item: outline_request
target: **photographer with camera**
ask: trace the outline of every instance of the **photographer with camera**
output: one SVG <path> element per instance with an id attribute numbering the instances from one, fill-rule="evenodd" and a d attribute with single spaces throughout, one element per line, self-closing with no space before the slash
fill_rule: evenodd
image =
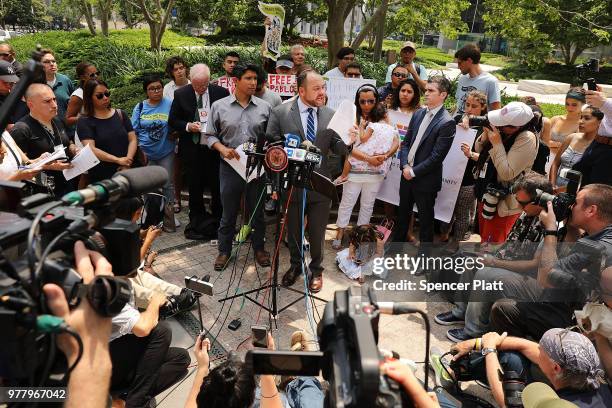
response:
<path id="1" fill-rule="evenodd" d="M 499 334 L 495 332 L 487 333 L 480 338 L 468 340 L 458 343 L 451 348 L 451 352 L 454 356 L 450 366 L 454 377 L 460 381 L 478 380 L 488 382 L 494 398 L 499 407 L 515 406 L 525 385 L 532 382 L 532 365 L 536 366 L 547 379 L 560 397 L 582 408 L 602 408 L 612 406 L 612 393 L 609 386 L 604 383 L 603 372 L 597 352 L 589 339 L 582 334 L 559 328 L 554 328 L 545 332 L 539 343 L 516 337 L 507 337 L 506 333 Z"/>
<path id="2" fill-rule="evenodd" d="M 475 142 L 475 151 L 480 155 L 474 172 L 479 175 L 476 182 L 476 196 L 483 198 L 478 204 L 478 221 L 481 238 L 481 242 L 499 243 L 504 242 L 514 223 L 519 216 L 521 209 L 513 194 L 509 194 L 508 188 L 519 176 L 530 169 L 537 155 L 538 147 L 538 141 L 531 126 L 535 115 L 530 107 L 520 102 L 511 102 L 503 108 L 489 112 L 484 119 L 479 118 L 479 124 L 487 128 Z M 469 123 L 473 126 L 477 123 Z"/>
<path id="3" fill-rule="evenodd" d="M 71 373 L 67 389 L 68 399 L 63 406 L 68 408 L 77 407 L 105 407 L 108 401 L 108 395 L 111 373 L 111 361 L 109 353 L 109 341 L 111 330 L 111 319 L 101 316 L 95 311 L 87 300 L 82 300 L 76 309 L 70 310 L 63 289 L 55 284 L 45 284 L 43 289 L 50 311 L 56 316 L 62 318 L 67 325 L 80 336 L 83 346 L 82 355 L 78 363 Z M 86 249 L 82 241 L 77 241 L 74 246 L 74 253 L 77 273 L 82 277 L 85 284 L 91 283 L 95 276 L 107 275 L 112 276 L 112 266 L 103 256 L 96 252 Z M 68 366 L 72 366 L 78 357 L 79 351 L 79 346 L 74 338 L 67 334 L 62 334 L 57 337 L 58 348 L 65 354 Z"/>
<path id="4" fill-rule="evenodd" d="M 580 161 L 573 165 L 573 169 L 579 171 L 583 174 L 582 184 L 585 185 L 593 183 L 598 183 L 612 185 L 612 172 L 610 172 L 610 163 L 612 160 L 612 99 L 606 99 L 600 87 L 598 87 L 598 91 L 586 91 L 586 102 L 590 105 L 600 110 L 603 114 L 603 119 L 600 124 L 597 135 L 593 141 L 585 151 Z"/>
<path id="5" fill-rule="evenodd" d="M 474 274 L 466 272 L 461 277 L 461 282 L 483 281 L 488 283 L 502 282 L 503 290 L 493 291 L 473 290 L 466 301 L 455 301 L 456 307 L 451 311 L 438 314 L 434 319 L 438 324 L 447 325 L 465 322 L 465 327 L 447 330 L 447 338 L 456 342 L 479 336 L 488 331 L 490 310 L 495 301 L 502 298 L 515 298 L 524 301 L 536 301 L 541 293 L 536 280 L 541 251 L 540 244 L 543 238 L 543 232 L 538 217 L 543 208 L 534 203 L 540 190 L 552 194 L 552 186 L 546 177 L 534 172 L 530 171 L 513 184 L 512 191 L 523 212 L 514 224 L 506 242 L 492 255 L 485 255 L 483 261 L 485 268 L 479 270 Z"/>
<path id="6" fill-rule="evenodd" d="M 544 242 L 537 277 L 537 283 L 543 290 L 537 303 L 525 303 L 507 299 L 497 301 L 491 311 L 491 327 L 498 332 L 506 331 L 511 335 L 523 337 L 529 336 L 538 340 L 546 330 L 556 327 L 569 327 L 572 323 L 573 311 L 582 307 L 587 297 L 598 286 L 602 265 L 607 268 L 612 262 L 612 186 L 600 184 L 591 184 L 582 188 L 578 193 L 568 218 L 568 225 L 583 230 L 589 235 L 578 240 L 570 249 L 568 254 L 562 257 L 558 256 L 558 242 L 557 221 L 552 201 L 547 203 L 547 209 L 539 214 L 540 221 L 544 229 Z"/>

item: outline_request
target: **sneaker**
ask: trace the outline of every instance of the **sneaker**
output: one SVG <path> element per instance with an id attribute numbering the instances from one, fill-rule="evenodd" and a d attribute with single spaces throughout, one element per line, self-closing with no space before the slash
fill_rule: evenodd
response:
<path id="1" fill-rule="evenodd" d="M 431 347 L 429 357 L 430 367 L 433 371 L 435 375 L 436 384 L 446 389 L 451 387 L 454 383 L 452 378 L 449 373 L 452 372 L 450 366 L 448 362 L 442 359 L 443 352 L 437 347 Z"/>
<path id="2" fill-rule="evenodd" d="M 440 313 L 435 316 L 434 319 L 435 322 L 441 325 L 445 325 L 445 326 L 457 324 L 462 324 L 464 323 L 464 319 L 455 317 L 453 313 L 450 311 L 448 312 Z"/>
<path id="3" fill-rule="evenodd" d="M 465 333 L 463 328 L 458 328 L 454 329 L 451 329 L 447 331 L 447 338 L 452 341 L 456 343 L 467 340 L 471 339 L 472 337 L 466 334 Z"/>

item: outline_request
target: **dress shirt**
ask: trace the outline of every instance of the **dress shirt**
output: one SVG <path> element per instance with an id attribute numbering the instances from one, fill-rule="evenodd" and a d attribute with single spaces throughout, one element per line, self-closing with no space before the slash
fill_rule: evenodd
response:
<path id="1" fill-rule="evenodd" d="M 308 116 L 309 114 L 308 109 L 311 108 L 314 110 L 314 118 L 315 136 L 316 136 L 318 125 L 318 108 L 309 106 L 305 104 L 298 95 L 297 102 L 299 111 L 302 124 L 303 132 L 306 141 Z"/>
<path id="2" fill-rule="evenodd" d="M 202 108 L 206 108 L 210 117 L 210 97 L 209 92 L 207 87 L 205 92 L 202 95 L 202 104 L 203 104 Z M 197 104 L 198 99 L 200 95 L 196 92 L 194 91 L 195 96 L 196 100 L 196 113 L 199 116 Z M 189 124 L 194 122 L 188 122 L 185 129 L 188 133 L 189 131 Z"/>

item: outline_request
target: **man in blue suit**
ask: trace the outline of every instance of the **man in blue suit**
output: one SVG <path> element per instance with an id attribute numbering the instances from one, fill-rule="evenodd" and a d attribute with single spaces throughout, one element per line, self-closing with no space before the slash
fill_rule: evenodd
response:
<path id="1" fill-rule="evenodd" d="M 415 112 L 401 146 L 400 161 L 402 176 L 400 187 L 400 201 L 398 221 L 394 236 L 394 242 L 405 242 L 409 224 L 413 211 L 413 206 L 416 202 L 420 224 L 419 238 L 421 245 L 433 242 L 434 207 L 437 194 L 441 189 L 442 179 L 442 164 L 452 144 L 456 126 L 450 115 L 443 105 L 450 91 L 450 83 L 447 78 L 440 76 L 434 76 L 428 80 L 425 92 L 425 107 Z"/>

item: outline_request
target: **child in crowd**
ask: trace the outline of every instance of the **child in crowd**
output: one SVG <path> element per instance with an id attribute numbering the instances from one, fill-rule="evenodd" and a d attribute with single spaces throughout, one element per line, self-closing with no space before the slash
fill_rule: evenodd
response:
<path id="1" fill-rule="evenodd" d="M 354 148 L 368 155 L 368 159 L 362 160 L 349 156 L 345 162 L 343 173 L 334 183 L 339 184 L 345 183 L 342 198 L 338 211 L 338 218 L 336 223 L 338 228 L 336 238 L 331 245 L 335 249 L 341 249 L 343 233 L 349 222 L 354 206 L 361 195 L 359 216 L 357 226 L 369 224 L 378 191 L 389 169 L 391 161 L 389 159 L 395 152 L 391 151 L 394 141 L 398 136 L 397 130 L 389 124 L 386 106 L 379 102 L 370 113 L 371 122 L 361 121 L 359 128 L 359 137 Z"/>
<path id="2" fill-rule="evenodd" d="M 374 270 L 373 259 L 382 257 L 384 254 L 384 245 L 383 234 L 378 231 L 376 226 L 370 224 L 358 226 L 349 233 L 349 247 L 337 253 L 336 260 L 339 268 L 351 279 L 357 280 L 362 284 L 364 281 L 364 276 L 372 274 Z"/>

